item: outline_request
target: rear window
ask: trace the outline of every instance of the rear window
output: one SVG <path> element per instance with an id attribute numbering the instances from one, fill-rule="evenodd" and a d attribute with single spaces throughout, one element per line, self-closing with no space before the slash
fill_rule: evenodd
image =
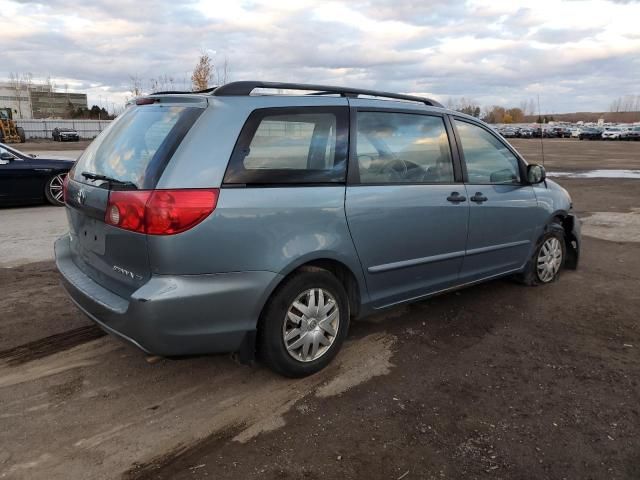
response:
<path id="1" fill-rule="evenodd" d="M 139 189 L 151 189 L 155 187 L 167 163 L 188 131 L 203 110 L 199 108 L 171 106 L 144 106 L 127 108 L 89 147 L 79 159 L 74 170 L 74 180 L 87 183 L 95 183 L 82 176 L 84 172 L 106 176 L 122 182 L 131 182 Z M 106 183 L 98 180 L 97 185 L 106 185 Z"/>
<path id="2" fill-rule="evenodd" d="M 252 113 L 243 128 L 233 152 L 224 180 L 225 184 L 258 184 L 325 183 L 344 182 L 346 174 L 346 162 L 348 143 L 348 112 L 346 107 L 285 107 L 281 108 L 258 109 Z"/>

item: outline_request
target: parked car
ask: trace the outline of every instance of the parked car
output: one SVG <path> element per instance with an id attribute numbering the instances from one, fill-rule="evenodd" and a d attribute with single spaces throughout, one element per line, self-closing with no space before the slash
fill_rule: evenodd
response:
<path id="1" fill-rule="evenodd" d="M 568 128 L 564 127 L 554 127 L 550 129 L 553 133 L 555 137 L 560 138 L 570 138 L 571 134 L 571 132 Z"/>
<path id="2" fill-rule="evenodd" d="M 619 127 L 610 127 L 606 129 L 606 130 L 602 132 L 601 137 L 604 140 L 619 140 L 623 131 L 623 129 Z"/>
<path id="3" fill-rule="evenodd" d="M 150 353 L 165 356 L 237 352 L 242 360 L 251 359 L 255 353 L 274 370 L 292 378 L 312 374 L 327 365 L 342 346 L 351 320 L 387 308 L 502 276 L 516 275 L 529 286 L 554 282 L 564 264 L 575 269 L 579 257 L 580 231 L 568 192 L 546 177 L 543 166 L 529 164 L 499 135 L 476 118 L 445 109 L 435 101 L 419 97 L 326 86 L 255 82 L 234 82 L 200 94 L 158 94 L 139 98 L 84 152 L 69 175 L 65 190 L 70 232 L 55 243 L 56 262 L 66 288 L 76 305 L 104 329 Z M 292 95 L 251 95 L 258 88 L 316 93 Z"/>
<path id="4" fill-rule="evenodd" d="M 629 129 L 622 133 L 620 139 L 625 140 L 629 140 L 640 141 L 640 125 L 636 126 L 633 126 L 629 128 Z"/>
<path id="5" fill-rule="evenodd" d="M 593 128 L 583 128 L 580 132 L 578 138 L 581 140 L 587 139 L 590 140 L 598 140 L 602 138 L 602 133 L 600 130 Z"/>
<path id="6" fill-rule="evenodd" d="M 80 139 L 78 132 L 72 128 L 66 128 L 68 127 L 62 128 L 57 127 L 53 129 L 52 134 L 53 140 L 62 142 L 65 141 L 79 141 Z"/>
<path id="7" fill-rule="evenodd" d="M 63 206 L 63 182 L 68 172 L 73 166 L 74 160 L 47 159 L 25 154 L 0 142 L 0 205 L 15 205 L 22 204 L 48 202 L 56 206 Z"/>
<path id="8" fill-rule="evenodd" d="M 520 138 L 532 138 L 534 133 L 533 130 L 534 129 L 526 128 L 522 128 L 521 130 L 520 128 L 519 134 Z"/>
<path id="9" fill-rule="evenodd" d="M 581 128 L 574 128 L 572 129 L 571 130 L 571 138 L 579 138 L 579 135 L 581 131 Z"/>
<path id="10" fill-rule="evenodd" d="M 500 132 L 503 137 L 506 138 L 514 138 L 518 137 L 518 132 L 515 128 L 511 128 L 507 127 L 508 128 L 503 128 Z"/>

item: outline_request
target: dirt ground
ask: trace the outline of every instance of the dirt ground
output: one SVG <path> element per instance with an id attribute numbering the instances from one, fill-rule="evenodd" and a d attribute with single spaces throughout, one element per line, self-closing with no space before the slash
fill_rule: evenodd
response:
<path id="1" fill-rule="evenodd" d="M 81 140 L 77 142 L 56 142 L 51 140 L 39 139 L 32 139 L 25 143 L 14 146 L 21 151 L 29 153 L 35 151 L 41 151 L 45 150 L 50 152 L 84 150 L 90 144 L 92 140 Z"/>
<path id="2" fill-rule="evenodd" d="M 548 170 L 561 170 L 566 171 L 604 169 L 640 169 L 640 142 L 608 141 L 594 141 L 573 139 L 544 139 L 542 143 L 539 139 L 509 139 L 510 143 L 531 163 L 543 163 Z"/>
<path id="3" fill-rule="evenodd" d="M 236 364 L 228 355 L 147 362 L 141 353 L 94 328 L 64 296 L 52 262 L 33 263 L 0 270 L 0 478 L 33 479 L 117 478 L 132 479 L 298 479 L 343 478 L 400 479 L 463 478 L 638 479 L 640 470 L 640 181 L 624 179 L 562 179 L 584 224 L 583 254 L 579 271 L 565 271 L 558 282 L 544 287 L 528 288 L 504 279 L 391 310 L 355 323 L 343 350 L 330 367 L 309 379 L 283 380 L 258 364 L 250 367 Z M 546 163 L 557 162 L 557 169 L 606 168 L 638 168 L 640 144 L 544 140 Z M 591 148 L 599 144 L 623 149 L 620 158 L 595 164 L 596 155 L 618 156 Z M 534 145 L 516 146 L 532 161 Z"/>

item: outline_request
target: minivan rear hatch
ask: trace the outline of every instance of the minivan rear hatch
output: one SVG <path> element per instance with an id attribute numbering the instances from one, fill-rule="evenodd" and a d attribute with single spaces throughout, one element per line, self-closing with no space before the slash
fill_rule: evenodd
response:
<path id="1" fill-rule="evenodd" d="M 149 280 L 151 273 L 148 255 L 146 232 L 116 227 L 105 222 L 110 195 L 117 191 L 120 196 L 128 194 L 139 195 L 155 188 L 167 164 L 207 104 L 206 98 L 192 96 L 148 97 L 129 107 L 91 144 L 78 160 L 69 175 L 65 193 L 71 241 L 71 252 L 74 263 L 87 275 L 102 286 L 125 298 Z"/>

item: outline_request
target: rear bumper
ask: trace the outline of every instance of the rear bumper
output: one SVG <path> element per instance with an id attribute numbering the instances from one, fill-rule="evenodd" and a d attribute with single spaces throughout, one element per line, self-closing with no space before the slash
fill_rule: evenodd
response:
<path id="1" fill-rule="evenodd" d="M 68 234 L 55 242 L 55 253 L 57 268 L 61 274 L 64 287 L 74 303 L 90 318 L 107 331 L 131 343 L 146 352 L 164 356 L 174 356 L 230 352 L 237 351 L 242 345 L 245 337 L 252 338 L 262 308 L 271 292 L 280 279 L 280 275 L 270 272 L 259 271 L 198 275 L 155 275 L 144 285 L 128 298 L 121 297 L 106 289 L 82 272 L 72 260 Z"/>

